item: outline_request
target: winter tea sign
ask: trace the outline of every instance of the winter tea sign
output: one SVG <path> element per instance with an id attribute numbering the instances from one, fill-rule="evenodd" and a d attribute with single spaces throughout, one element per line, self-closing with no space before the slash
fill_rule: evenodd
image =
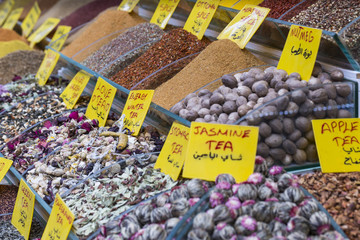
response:
<path id="1" fill-rule="evenodd" d="M 237 182 L 244 181 L 253 173 L 258 139 L 258 127 L 241 126 L 233 125 L 216 124 L 193 122 L 191 124 L 189 140 L 184 166 L 183 177 L 188 178 L 198 178 L 210 181 L 215 181 L 217 175 L 224 173 L 228 173 L 234 176 Z"/>

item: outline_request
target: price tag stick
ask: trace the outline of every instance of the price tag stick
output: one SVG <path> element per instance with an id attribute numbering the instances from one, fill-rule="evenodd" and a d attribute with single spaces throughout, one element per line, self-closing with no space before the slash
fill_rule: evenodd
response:
<path id="1" fill-rule="evenodd" d="M 57 192 L 55 199 L 53 207 L 48 221 L 44 231 L 41 239 L 44 240 L 54 240 L 52 239 L 61 240 L 66 240 L 68 236 L 75 218 L 74 214 L 69 210 L 65 203 L 61 198 Z"/>
<path id="2" fill-rule="evenodd" d="M 21 179 L 17 196 L 15 204 L 11 221 L 12 224 L 26 240 L 29 239 L 29 236 L 32 222 L 34 209 L 35 199 L 35 195 L 27 185 L 23 179 Z"/>
<path id="3" fill-rule="evenodd" d="M 216 11 L 219 4 L 220 0 L 197 0 L 197 1 L 188 18 L 184 26 L 184 29 L 198 37 L 199 40 L 201 40 L 213 17 Z"/>
<path id="4" fill-rule="evenodd" d="M 163 147 L 157 160 L 154 167 L 155 169 L 160 168 L 162 172 L 171 176 L 173 180 L 177 180 L 179 176 L 183 166 L 185 158 L 188 142 L 190 129 L 189 128 L 175 122 L 174 122 L 170 130 Z"/>
<path id="5" fill-rule="evenodd" d="M 0 183 L 12 165 L 13 161 L 0 157 Z"/>
<path id="6" fill-rule="evenodd" d="M 169 21 L 177 6 L 180 1 L 181 0 L 160 0 L 160 1 L 150 21 L 150 23 L 153 23 L 157 25 L 161 28 L 164 29 Z"/>

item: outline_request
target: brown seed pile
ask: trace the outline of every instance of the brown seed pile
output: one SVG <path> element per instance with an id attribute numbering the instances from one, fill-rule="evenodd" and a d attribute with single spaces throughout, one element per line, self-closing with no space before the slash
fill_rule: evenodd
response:
<path id="1" fill-rule="evenodd" d="M 306 174 L 300 177 L 300 184 L 306 188 L 328 211 L 350 239 L 359 239 L 360 233 L 360 201 L 359 197 L 360 187 L 360 173 L 326 173 L 317 172 Z"/>
<path id="2" fill-rule="evenodd" d="M 302 25 L 318 28 L 325 30 L 334 32 L 338 32 L 349 23 L 360 15 L 360 6 L 358 0 L 344 0 L 340 1 L 326 0 L 319 0 L 305 10 L 301 12 L 289 21 Z"/>
<path id="3" fill-rule="evenodd" d="M 175 61 L 195 53 L 202 51 L 210 42 L 206 39 L 199 41 L 196 36 L 195 36 L 181 28 L 175 29 L 164 35 L 160 41 L 155 44 L 132 64 L 112 77 L 112 80 L 117 83 L 128 89 L 133 87 L 143 79 L 158 70 Z M 170 68 L 166 70 L 162 71 L 162 73 L 156 77 L 139 85 L 136 89 L 154 89 L 170 78 L 181 69 L 177 63 L 174 68 Z M 189 61 L 185 61 L 186 65 Z"/>
<path id="4" fill-rule="evenodd" d="M 0 215 L 3 214 L 12 213 L 13 211 L 18 190 L 18 187 L 14 186 L 6 185 L 0 185 Z M 0 220 L 10 220 L 12 216 L 10 215 L 6 215 L 8 216 L 4 216 L 0 217 Z"/>
<path id="5" fill-rule="evenodd" d="M 213 42 L 208 46 L 189 64 L 182 70 L 172 78 L 158 87 L 156 89 L 153 99 L 155 103 L 167 109 L 169 109 L 175 104 L 192 92 L 193 92 L 214 80 L 221 77 L 222 75 L 246 68 L 266 64 L 259 60 L 247 50 L 242 50 L 233 42 L 229 40 L 218 40 Z"/>
<path id="6" fill-rule="evenodd" d="M 307 0 L 298 5 L 293 9 L 284 15 L 281 19 L 287 21 L 296 16 L 302 11 L 306 9 L 313 4 L 319 0 Z"/>
<path id="7" fill-rule="evenodd" d="M 22 41 L 26 43 L 28 43 L 26 39 L 15 32 L 15 31 L 7 29 L 1 28 L 0 29 L 0 41 L 7 41 L 18 40 Z"/>
<path id="8" fill-rule="evenodd" d="M 283 14 L 290 9 L 295 5 L 299 3 L 302 0 L 266 0 L 259 4 L 259 6 L 271 9 L 267 17 L 274 18 L 278 18 Z"/>
<path id="9" fill-rule="evenodd" d="M 109 42 L 114 38 L 119 36 L 115 34 L 94 44 L 90 47 L 75 56 L 74 55 L 84 48 L 98 40 L 103 37 L 120 30 L 132 27 L 140 23 L 146 22 L 143 19 L 134 13 L 129 13 L 115 9 L 111 9 L 103 12 L 97 17 L 95 21 L 90 24 L 77 38 L 62 51 L 62 53 L 69 57 L 71 57 L 78 62 L 82 61 L 96 51 L 101 47 Z"/>
<path id="10" fill-rule="evenodd" d="M 360 19 L 359 19 L 345 30 L 341 36 L 342 36 L 346 43 L 348 47 L 351 52 L 352 56 L 359 62 L 360 62 Z"/>

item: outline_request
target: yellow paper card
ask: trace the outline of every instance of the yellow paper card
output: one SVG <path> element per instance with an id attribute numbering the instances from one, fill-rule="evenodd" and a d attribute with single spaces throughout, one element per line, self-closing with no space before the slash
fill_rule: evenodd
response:
<path id="1" fill-rule="evenodd" d="M 249 4 L 252 5 L 258 5 L 264 1 L 262 0 L 240 0 L 239 2 L 232 6 L 233 9 L 240 10 L 244 8 L 246 4 L 247 5 Z"/>
<path id="2" fill-rule="evenodd" d="M 231 174 L 235 178 L 237 182 L 244 181 L 253 173 L 258 139 L 258 127 L 242 126 L 193 122 L 191 122 L 190 134 L 186 157 L 184 165 L 183 177 L 188 178 L 198 178 L 210 181 L 215 181 L 217 175 L 225 173 Z"/>
<path id="3" fill-rule="evenodd" d="M 266 8 L 258 7 L 254 5 L 246 5 L 236 16 L 220 34 L 217 38 L 220 39 L 229 39 L 237 44 L 242 50 L 246 45 L 250 40 L 266 17 L 270 10 L 270 9 Z"/>
<path id="4" fill-rule="evenodd" d="M 2 8 L 0 10 L 0 26 L 4 23 L 9 14 L 12 9 L 12 8 L 14 5 L 14 0 L 7 0 L 2 6 Z"/>
<path id="5" fill-rule="evenodd" d="M 50 43 L 49 44 L 50 47 L 57 51 L 60 51 L 64 44 L 68 36 L 68 34 L 71 30 L 71 27 L 69 26 L 61 25 L 60 27 L 59 25 Z"/>
<path id="6" fill-rule="evenodd" d="M 18 8 L 14 10 L 10 13 L 10 14 L 2 27 L 3 28 L 12 30 L 15 26 L 21 15 L 23 11 L 23 8 Z"/>
<path id="7" fill-rule="evenodd" d="M 161 28 L 164 29 L 169 21 L 177 6 L 180 1 L 181 0 L 160 0 L 160 1 L 150 21 L 150 23 L 152 23 L 157 25 Z"/>
<path id="8" fill-rule="evenodd" d="M 127 12 L 132 12 L 133 10 L 140 0 L 123 0 L 120 5 L 119 4 L 118 10 L 126 11 Z"/>
<path id="9" fill-rule="evenodd" d="M 23 21 L 21 25 L 22 31 L 22 35 L 26 37 L 28 37 L 31 32 L 33 29 L 40 16 L 41 12 L 41 11 L 37 2 L 35 2 L 33 6 Z"/>
<path id="10" fill-rule="evenodd" d="M 73 223 L 75 218 L 74 214 L 70 211 L 65 203 L 61 198 L 57 192 L 55 199 L 53 207 L 41 239 L 44 240 L 65 240 L 67 239 Z"/>
<path id="11" fill-rule="evenodd" d="M 0 157 L 0 183 L 12 165 L 13 161 Z"/>
<path id="12" fill-rule="evenodd" d="M 92 75 L 89 74 L 83 70 L 82 70 L 78 72 L 67 86 L 60 96 L 62 98 L 66 105 L 68 109 L 73 109 L 83 91 Z"/>
<path id="13" fill-rule="evenodd" d="M 89 118 L 90 119 L 97 119 L 99 122 L 99 126 L 101 127 L 105 126 L 106 121 L 112 105 L 113 100 L 115 96 L 117 89 L 103 79 L 99 77 L 97 81 L 96 85 L 86 111 L 85 116 Z"/>
<path id="14" fill-rule="evenodd" d="M 38 43 L 44 39 L 56 26 L 60 21 L 60 19 L 54 18 L 48 18 L 33 34 L 32 33 L 28 39 L 32 44 Z"/>
<path id="15" fill-rule="evenodd" d="M 319 158 L 322 172 L 356 172 L 360 171 L 360 118 L 350 118 L 348 119 L 326 119 L 312 120 L 312 124 L 316 143 L 317 151 Z"/>
<path id="16" fill-rule="evenodd" d="M 219 4 L 219 6 L 225 7 L 227 8 L 231 8 L 234 4 L 238 2 L 240 0 L 221 0 Z"/>
<path id="17" fill-rule="evenodd" d="M 171 176 L 173 180 L 177 180 L 181 171 L 185 158 L 188 142 L 190 129 L 189 128 L 175 122 L 174 122 L 167 137 L 163 147 L 157 160 L 154 167 L 156 169 L 160 168 L 162 172 Z"/>
<path id="18" fill-rule="evenodd" d="M 45 54 L 45 56 L 35 77 L 38 79 L 38 84 L 41 86 L 45 85 L 55 67 L 60 56 L 59 54 L 50 49 L 48 49 Z"/>
<path id="19" fill-rule="evenodd" d="M 16 227 L 16 228 L 19 232 L 26 240 L 29 239 L 29 236 L 32 222 L 35 202 L 35 195 L 32 191 L 27 185 L 23 179 L 21 179 L 17 196 L 15 204 L 11 221 L 12 225 Z"/>
<path id="20" fill-rule="evenodd" d="M 188 18 L 184 26 L 184 29 L 198 37 L 199 40 L 201 40 L 204 34 L 214 15 L 219 4 L 220 0 L 197 0 L 197 1 Z"/>
<path id="21" fill-rule="evenodd" d="M 153 97 L 154 90 L 134 90 L 130 92 L 123 110 L 122 114 L 125 118 L 124 119 L 124 128 L 129 129 L 133 136 L 137 136 L 145 119 Z"/>
<path id="22" fill-rule="evenodd" d="M 292 25 L 291 27 L 280 58 L 277 68 L 285 70 L 289 74 L 296 72 L 300 74 L 302 80 L 309 80 L 311 76 L 317 56 L 318 50 L 320 43 L 322 32 L 322 30 L 318 29 L 300 26 Z"/>

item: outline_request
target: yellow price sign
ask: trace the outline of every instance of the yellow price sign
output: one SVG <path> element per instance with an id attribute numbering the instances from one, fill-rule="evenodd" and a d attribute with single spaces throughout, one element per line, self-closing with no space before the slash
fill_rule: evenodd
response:
<path id="1" fill-rule="evenodd" d="M 67 239 L 73 223 L 75 218 L 74 214 L 71 212 L 65 203 L 61 198 L 57 192 L 55 199 L 52 210 L 47 223 L 45 229 L 41 238 L 43 240 L 54 240 L 52 239 L 61 240 L 65 240 Z"/>
<path id="2" fill-rule="evenodd" d="M 50 43 L 49 44 L 50 47 L 59 52 L 65 43 L 65 41 L 66 41 L 70 31 L 71 31 L 71 26 L 59 25 Z"/>
<path id="3" fill-rule="evenodd" d="M 73 109 L 83 91 L 92 75 L 89 74 L 83 70 L 82 70 L 78 72 L 67 86 L 60 96 L 62 98 L 66 105 L 68 109 Z"/>
<path id="4" fill-rule="evenodd" d="M 8 16 L 11 10 L 14 5 L 14 0 L 7 0 L 3 5 L 3 6 L 0 10 L 0 26 L 2 25 Z"/>
<path id="5" fill-rule="evenodd" d="M 188 143 L 190 130 L 189 128 L 175 122 L 174 122 L 167 137 L 163 147 L 157 160 L 154 167 L 156 169 L 160 168 L 162 172 L 171 176 L 173 180 L 177 180 L 182 169 L 184 162 Z"/>
<path id="6" fill-rule="evenodd" d="M 234 4 L 238 2 L 240 0 L 221 0 L 219 4 L 219 6 L 225 7 L 227 8 L 231 8 Z"/>
<path id="7" fill-rule="evenodd" d="M 2 27 L 3 28 L 7 29 L 11 29 L 12 30 L 15 26 L 23 11 L 23 8 L 18 8 L 14 10 L 10 13 L 10 14 Z"/>
<path id="8" fill-rule="evenodd" d="M 184 29 L 198 37 L 199 40 L 201 40 L 216 11 L 219 4 L 220 0 L 197 0 L 197 1 L 188 18 L 184 26 Z"/>
<path id="9" fill-rule="evenodd" d="M 140 0 L 123 0 L 120 5 L 119 4 L 118 10 L 126 11 L 127 12 L 132 12 L 133 10 Z"/>
<path id="10" fill-rule="evenodd" d="M 0 157 L 0 183 L 12 165 L 13 161 Z"/>
<path id="11" fill-rule="evenodd" d="M 145 119 L 153 97 L 154 90 L 135 90 L 130 92 L 123 110 L 122 115 L 124 115 L 124 127 L 129 129 L 132 135 L 137 136 Z"/>
<path id="12" fill-rule="evenodd" d="M 89 118 L 90 119 L 97 119 L 99 122 L 99 126 L 101 127 L 105 126 L 106 121 L 112 105 L 113 100 L 115 96 L 117 89 L 103 79 L 99 77 L 97 81 L 96 85 L 86 111 L 85 116 Z"/>
<path id="13" fill-rule="evenodd" d="M 29 236 L 32 222 L 35 202 L 35 195 L 25 182 L 23 179 L 21 179 L 16 200 L 11 221 L 12 225 L 16 227 L 16 228 L 19 232 L 26 240 L 29 239 Z"/>
<path id="14" fill-rule="evenodd" d="M 169 21 L 177 6 L 180 1 L 181 0 L 160 0 L 160 1 L 150 21 L 150 23 L 152 23 L 157 25 L 161 28 L 164 29 Z"/>
<path id="15" fill-rule="evenodd" d="M 22 35 L 26 37 L 28 37 L 31 32 L 33 29 L 40 16 L 41 12 L 41 11 L 37 2 L 35 2 L 33 6 L 23 21 L 21 25 L 22 31 Z"/>
<path id="16" fill-rule="evenodd" d="M 317 56 L 318 51 L 321 39 L 322 31 L 323 30 L 301 26 L 293 25 L 291 27 L 280 58 L 277 68 L 285 70 L 289 74 L 294 72 L 298 72 L 303 80 L 310 80 Z"/>
<path id="17" fill-rule="evenodd" d="M 217 175 L 225 173 L 231 174 L 239 182 L 244 181 L 253 173 L 258 139 L 258 127 L 241 126 L 192 122 L 191 124 L 189 141 L 184 166 L 183 177 L 190 178 L 198 178 L 210 181 L 215 181 Z"/>
<path id="18" fill-rule="evenodd" d="M 317 151 L 319 158 L 322 172 L 356 172 L 360 171 L 360 119 L 350 118 L 348 119 L 326 119 L 312 120 L 312 124 L 316 143 Z"/>
<path id="19" fill-rule="evenodd" d="M 41 86 L 45 85 L 55 67 L 60 56 L 59 54 L 50 49 L 48 49 L 45 54 L 45 56 L 35 77 L 38 79 L 38 84 Z"/>
<path id="20" fill-rule="evenodd" d="M 33 45 L 40 42 L 42 40 L 53 30 L 60 21 L 60 19 L 54 18 L 48 18 L 33 34 L 32 33 L 28 39 Z"/>
<path id="21" fill-rule="evenodd" d="M 246 45 L 250 40 L 266 17 L 270 10 L 270 9 L 266 8 L 258 7 L 254 5 L 246 5 L 236 16 L 220 34 L 219 33 L 218 39 L 229 39 L 237 44 L 242 50 Z"/>
<path id="22" fill-rule="evenodd" d="M 261 4 L 264 0 L 240 0 L 238 3 L 234 4 L 231 8 L 238 10 L 240 10 L 244 8 L 246 4 L 247 5 L 257 5 Z"/>

